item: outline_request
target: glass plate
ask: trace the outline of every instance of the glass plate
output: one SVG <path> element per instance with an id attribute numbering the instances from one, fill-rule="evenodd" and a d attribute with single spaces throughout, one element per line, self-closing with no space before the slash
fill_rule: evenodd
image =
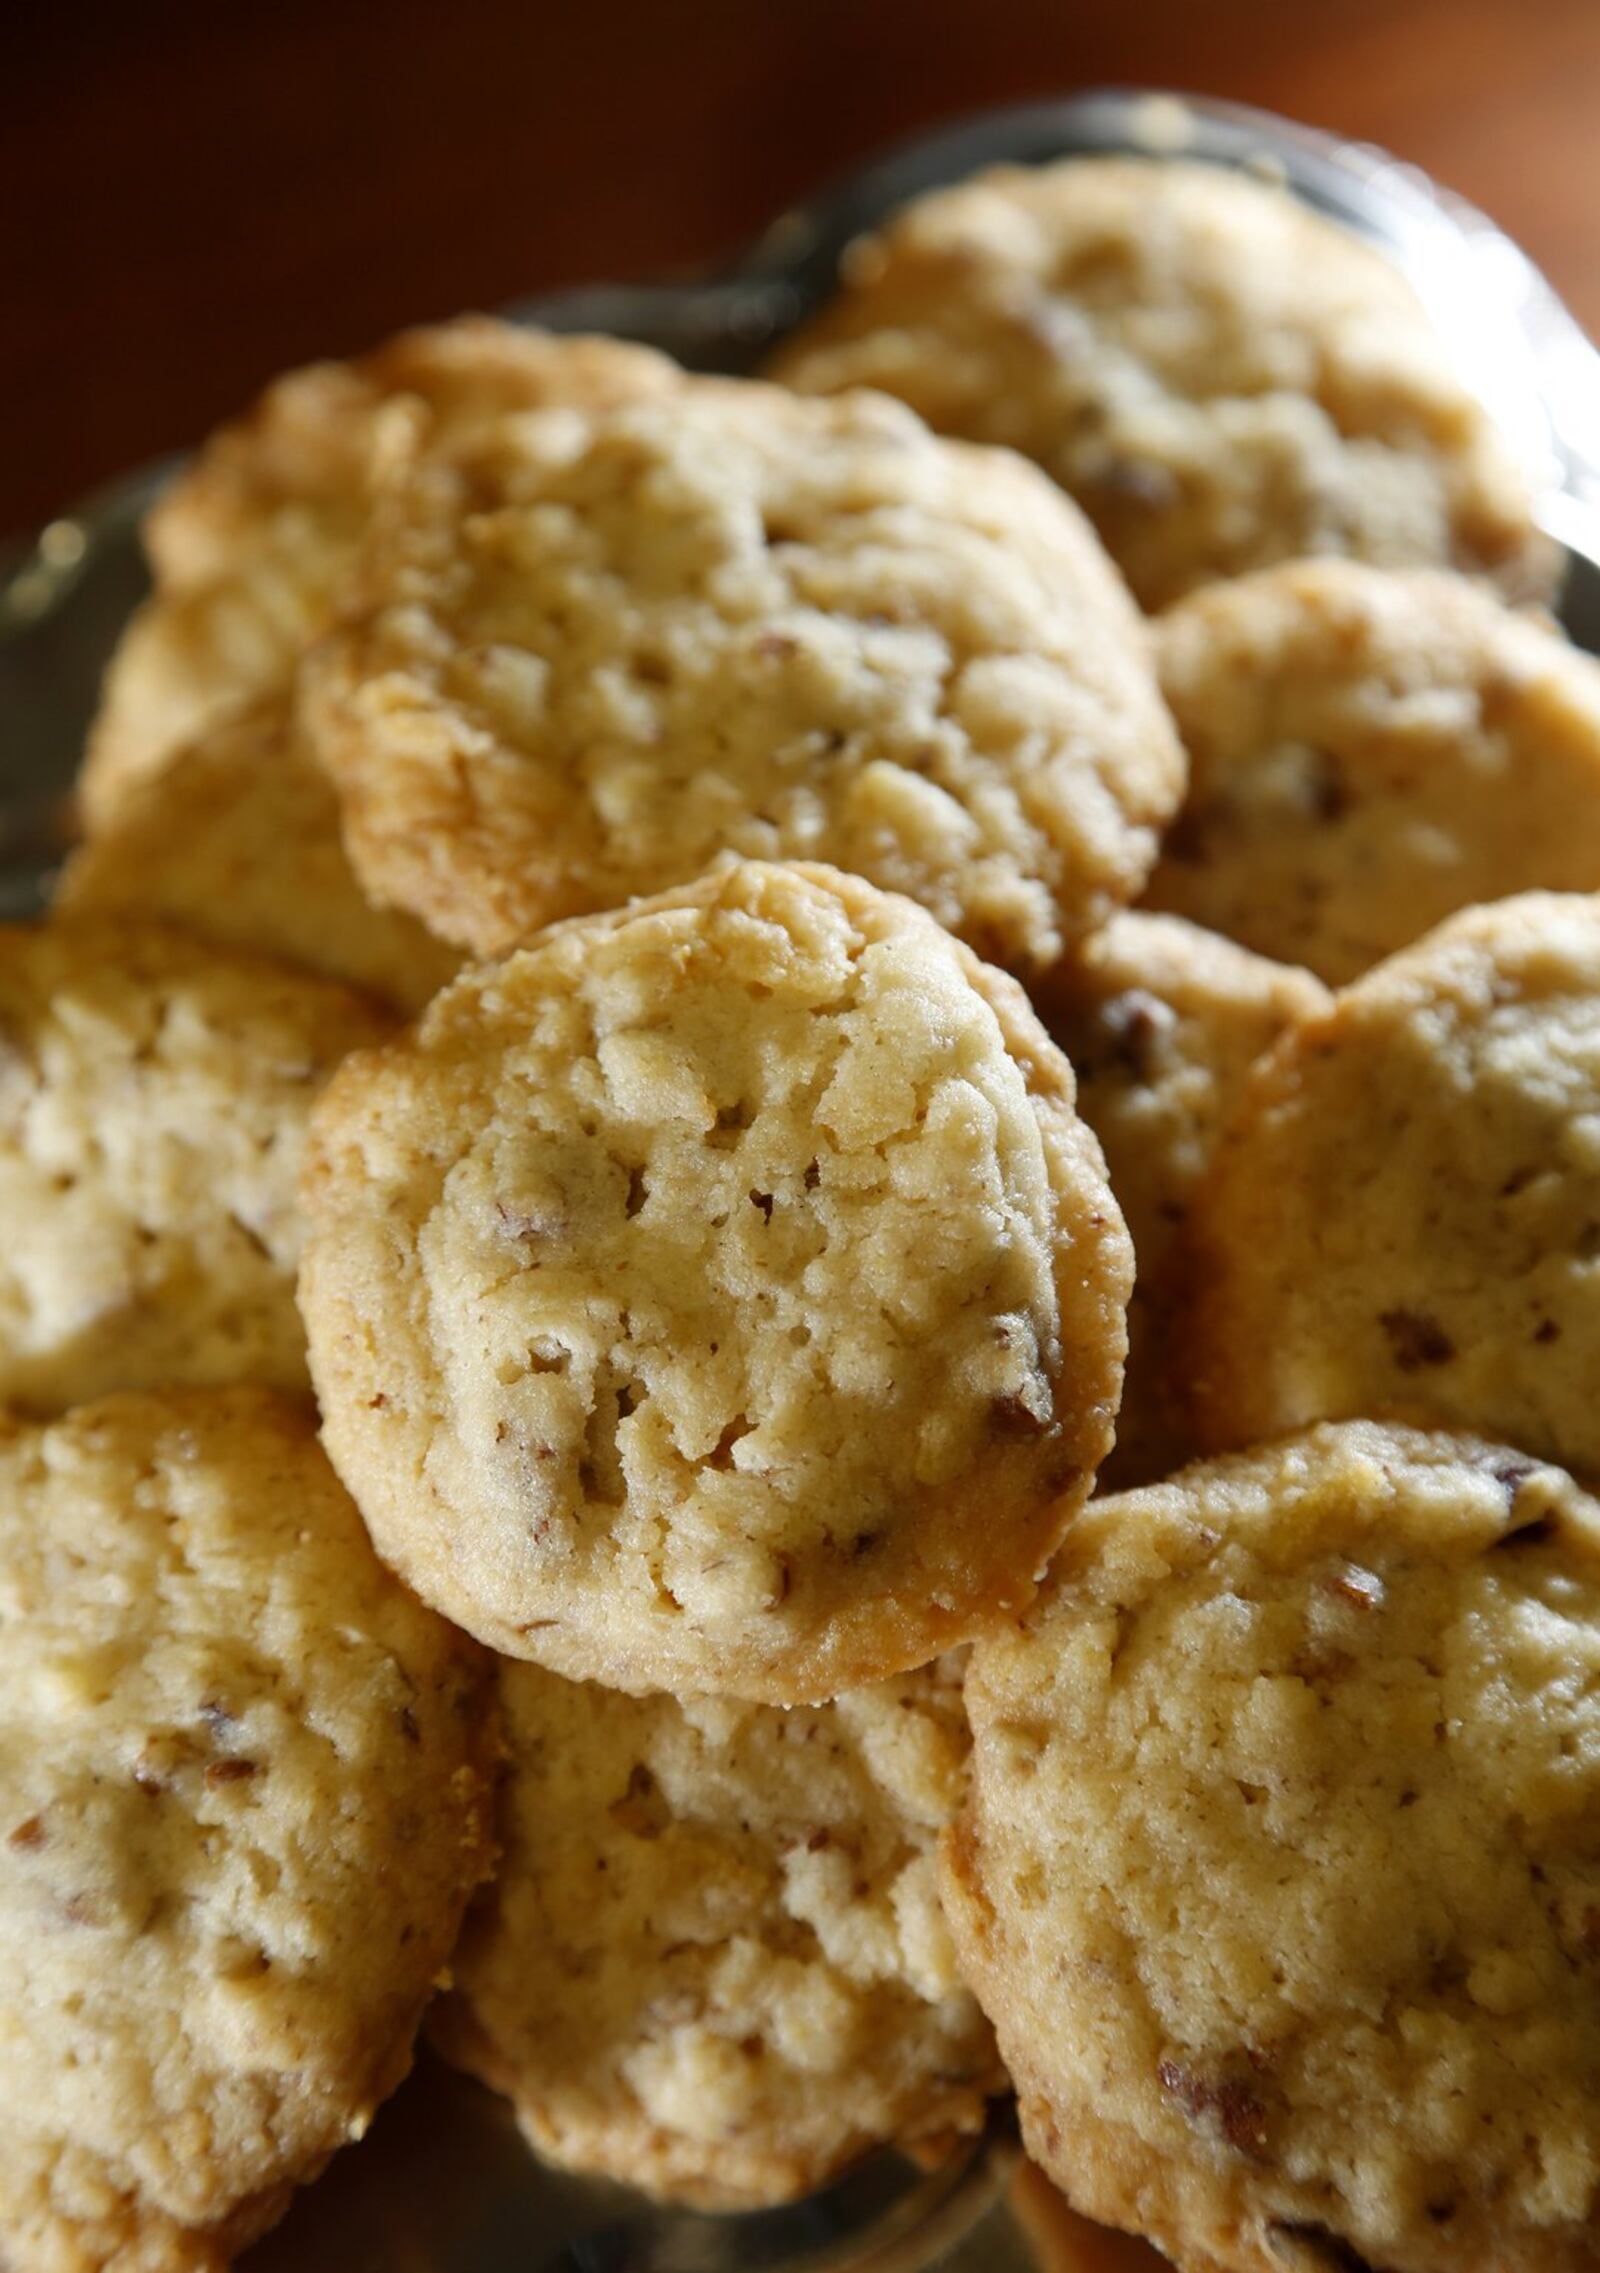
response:
<path id="1" fill-rule="evenodd" d="M 1568 557 L 1561 615 L 1577 642 L 1600 653 L 1600 356 L 1529 259 L 1486 217 L 1399 159 L 1244 107 L 1156 92 L 1110 90 L 983 114 L 892 149 L 778 218 L 728 271 L 673 285 L 598 285 L 514 305 L 511 317 L 561 330 L 600 330 L 649 342 L 696 369 L 746 372 L 831 290 L 844 247 L 908 198 L 998 162 L 1030 164 L 1091 151 L 1195 158 L 1280 179 L 1307 202 L 1376 243 L 1406 271 L 1476 387 L 1524 455 L 1541 500 L 1540 520 Z M 1133 2273 L 1158 2261 L 1141 2245 L 1085 2225 L 1021 2157 L 1010 2109 L 998 2107 L 987 2135 L 933 2174 L 884 2153 L 802 2204 L 752 2216 L 713 2216 L 655 2208 L 624 2188 L 549 2173 L 524 2148 L 505 2103 L 423 2052 L 413 2077 L 275 2231 L 241 2260 L 241 2273 Z M 168 461 L 119 480 L 0 559 L 0 917 L 41 908 L 71 832 L 71 786 L 107 655 L 147 583 L 137 537 L 143 512 L 173 469 Z"/>

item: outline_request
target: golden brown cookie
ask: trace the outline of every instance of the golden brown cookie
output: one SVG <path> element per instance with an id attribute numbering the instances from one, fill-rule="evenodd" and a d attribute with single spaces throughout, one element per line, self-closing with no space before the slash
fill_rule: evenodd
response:
<path id="1" fill-rule="evenodd" d="M 1340 553 L 1388 565 L 1433 564 L 1493 575 L 1512 591 L 1547 590 L 1555 563 L 1533 526 L 1526 483 L 1492 424 L 1455 370 L 1406 281 L 1387 260 L 1280 188 L 1207 165 L 1119 158 L 1077 158 L 1033 169 L 1004 168 L 918 199 L 846 255 L 840 295 L 778 352 L 773 375 L 811 393 L 870 385 L 907 400 L 936 430 L 1017 449 L 1041 463 L 1084 507 L 1143 605 L 1157 608 L 1204 582 L 1303 554 Z"/>
<path id="2" fill-rule="evenodd" d="M 154 915 L 227 947 L 257 951 L 368 990 L 409 1013 L 419 1009 L 460 966 L 461 958 L 410 917 L 373 907 L 361 893 L 342 846 L 336 793 L 291 726 L 285 698 L 277 697 L 229 715 L 149 775 L 126 783 L 105 823 L 69 860 L 60 879 L 56 906 L 70 915 Z"/>
<path id="3" fill-rule="evenodd" d="M 1519 1444 L 1586 1477 L 1600 1476 L 1600 1276 L 1600 898 L 1531 894 L 1461 914 L 1337 995 L 1327 1011 L 1297 1022 L 1259 1065 L 1189 1211 L 1180 1266 L 1186 1289 L 1174 1360 L 1200 1443 L 1240 1446 L 1315 1419 L 1367 1414 L 1470 1428 Z"/>
<path id="4" fill-rule="evenodd" d="M 240 419 L 219 429 L 153 508 L 144 531 L 158 590 L 135 616 L 111 664 L 79 791 L 91 827 L 108 819 L 123 784 L 147 773 L 238 705 L 285 690 L 298 657 L 327 627 L 352 569 L 370 513 L 374 470 L 395 449 L 448 448 L 505 412 L 570 401 L 605 401 L 671 386 L 675 367 L 652 351 L 612 340 L 556 337 L 480 316 L 405 332 L 353 363 L 317 363 L 278 378 Z"/>
<path id="5" fill-rule="evenodd" d="M 785 1703 L 821 1699 L 919 1664 L 1025 1600 L 1108 1446 L 1120 1379 L 1131 1257 L 1094 1139 L 1072 1110 L 1073 1077 L 1011 980 L 987 969 L 913 905 L 832 870 L 749 863 L 610 916 L 580 919 L 453 983 L 398 1044 L 352 1059 L 321 1103 L 304 1192 L 311 1226 L 299 1290 L 329 1447 L 383 1553 L 422 1595 L 497 1648 L 578 1679 Z"/>
<path id="6" fill-rule="evenodd" d="M 1134 910 L 1119 915 L 1034 992 L 1035 1007 L 1075 1069 L 1078 1109 L 1101 1142 L 1112 1187 L 1134 1243 L 1137 1279 L 1129 1315 L 1130 1357 L 1112 1456 L 1101 1470 L 1098 1489 L 1119 1490 L 1167 1474 L 1197 1449 L 1177 1407 L 1169 1333 L 1171 1255 L 1192 1194 L 1240 1097 L 1250 1067 L 1287 1026 L 1328 1006 L 1328 993 L 1309 972 L 1269 961 L 1178 918 Z"/>
<path id="7" fill-rule="evenodd" d="M 260 1390 L 222 1390 L 104 1399 L 43 1428 L 0 1419 L 0 1881 L 0 2254 L 15 2273 L 216 2273 L 367 2120 L 408 2069 L 415 2030 L 490 1855 L 490 1745 L 477 1655 L 383 1571 L 300 1406 Z"/>
<path id="8" fill-rule="evenodd" d="M 1137 616 L 1084 521 L 1031 467 L 935 439 L 900 406 L 860 398 L 820 404 L 746 382 L 697 378 L 669 394 L 581 414 L 508 419 L 451 458 L 421 463 L 376 530 L 363 567 L 364 603 L 310 664 L 305 715 L 342 798 L 349 853 L 368 891 L 478 954 L 503 953 L 545 923 L 690 880 L 719 855 L 825 860 L 917 899 L 987 956 L 1012 965 L 1044 964 L 1140 889 L 1183 786 L 1182 758 L 1154 685 Z"/>
<path id="9" fill-rule="evenodd" d="M 1154 628 L 1164 691 L 1191 757 L 1190 790 L 1146 893 L 1148 905 L 1188 916 L 1266 955 L 1304 963 L 1332 984 L 1344 983 L 1462 907 L 1537 887 L 1577 891 L 1600 888 L 1600 665 L 1544 623 L 1512 612 L 1466 580 L 1432 571 L 1386 572 L 1342 561 L 1299 562 L 1204 591 L 1171 610 Z"/>
<path id="10" fill-rule="evenodd" d="M 456 1956 L 456 1996 L 436 2010 L 432 2031 L 448 2051 L 511 2096 L 532 2145 L 560 2165 L 608 2175 L 661 2198 L 720 2208 L 764 2206 L 804 2194 L 880 2143 L 927 2147 L 982 2126 L 986 2094 L 1004 2087 L 988 2026 L 958 1978 L 936 1887 L 935 1842 L 961 1799 L 968 1743 L 957 1668 L 940 1666 L 809 1709 L 629 1696 L 503 1661 L 499 1692 L 512 1756 L 501 1811 L 502 1864 Z"/>
<path id="11" fill-rule="evenodd" d="M 1321 1428 L 1086 1509 L 1028 1616 L 973 1651 L 966 1695 L 974 1732 L 971 1811 L 947 1848 L 946 1898 L 960 1953 L 1016 2080 L 1028 2145 L 1083 2212 L 1147 2234 L 1184 2272 L 1590 2273 L 1600 2190 L 1600 1507 L 1561 1471 L 1484 1441 L 1355 1423 Z"/>
<path id="12" fill-rule="evenodd" d="M 233 954 L 157 923 L 86 922 L 0 929 L 0 1402 L 48 1413 L 112 1390 L 249 1380 L 305 1389 L 304 1339 L 292 1296 L 301 1230 L 295 1191 L 309 1112 L 317 1089 L 347 1051 L 383 1038 L 391 1023 L 352 991 L 258 958 Z"/>

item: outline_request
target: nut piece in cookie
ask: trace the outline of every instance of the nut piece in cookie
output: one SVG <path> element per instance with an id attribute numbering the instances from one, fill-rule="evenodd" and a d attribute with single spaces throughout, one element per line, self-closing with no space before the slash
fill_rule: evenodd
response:
<path id="1" fill-rule="evenodd" d="M 299 1403 L 254 1389 L 107 1398 L 42 1427 L 0 1420 L 0 2032 L 0 2228 L 6 2265 L 24 2269 L 121 2267 L 216 2273 L 368 2119 L 409 2068 L 415 2029 L 490 1858 L 492 1758 L 479 1655 L 383 1570 Z"/>
<path id="2" fill-rule="evenodd" d="M 1138 616 L 1083 518 L 1031 466 L 935 438 L 901 406 L 860 397 L 824 404 L 746 382 L 695 378 L 668 394 L 606 409 L 506 419 L 457 453 L 418 464 L 373 527 L 358 606 L 307 667 L 304 713 L 344 806 L 348 850 L 367 890 L 477 954 L 503 953 L 547 922 L 692 880 L 718 855 L 824 860 L 916 899 L 989 958 L 1039 966 L 1138 893 L 1183 790 L 1183 760 L 1154 684 Z"/>
<path id="3" fill-rule="evenodd" d="M 1153 627 L 1164 690 L 1191 758 L 1190 790 L 1146 893 L 1147 904 L 1188 916 L 1263 954 L 1304 963 L 1332 984 L 1343 984 L 1461 908 L 1537 887 L 1583 891 L 1600 888 L 1600 665 L 1550 626 L 1507 609 L 1479 587 L 1437 571 L 1388 572 L 1341 561 L 1300 562 L 1198 593 Z"/>
<path id="4" fill-rule="evenodd" d="M 1555 558 L 1533 526 L 1527 484 L 1398 269 L 1284 190 L 1208 165 L 1083 157 L 1033 169 L 1005 168 L 918 199 L 846 255 L 841 294 L 778 352 L 772 374 L 810 393 L 868 385 L 903 398 L 939 431 L 1012 447 L 1039 462 L 1085 509 L 1143 605 L 1159 608 L 1201 583 L 1300 555 L 1335 552 L 1388 565 L 1441 565 L 1493 576 L 1516 594 L 1549 589 Z"/>
<path id="5" fill-rule="evenodd" d="M 676 366 L 647 349 L 608 339 L 557 338 L 478 315 L 406 332 L 354 362 L 313 364 L 276 380 L 245 415 L 217 431 L 154 506 L 143 531 L 156 582 L 156 594 L 138 611 L 112 660 L 79 791 L 92 827 L 108 818 L 121 790 L 236 707 L 285 690 L 300 654 L 328 628 L 356 562 L 378 465 L 398 450 L 448 448 L 506 412 L 565 402 L 611 400 L 675 384 Z"/>
<path id="6" fill-rule="evenodd" d="M 1390 2273 L 1588 2273 L 1600 2195 L 1600 1510 L 1563 1472 L 1486 1441 L 1356 1423 L 1320 1428 L 1086 1509 L 1026 1618 L 973 1649 L 966 1692 L 974 1733 L 971 1808 L 946 1846 L 945 1896 L 960 1955 L 1016 2080 L 1028 2147 L 1084 2213 L 1145 2233 L 1186 2273 L 1324 2273 L 1366 2265 Z"/>
<path id="7" fill-rule="evenodd" d="M 1100 1472 L 1099 1489 L 1122 1489 L 1167 1474 L 1196 1449 L 1178 1410 L 1168 1332 L 1172 1254 L 1192 1193 L 1208 1166 L 1219 1135 L 1235 1109 L 1250 1067 L 1290 1023 L 1327 1007 L 1328 993 L 1308 971 L 1269 961 L 1180 919 L 1133 910 L 1122 913 L 1033 990 L 1034 1006 L 1074 1067 L 1078 1109 L 1102 1143 L 1112 1188 L 1133 1240 L 1138 1274 L 1129 1315 L 1129 1361 L 1113 1454 Z"/>
<path id="8" fill-rule="evenodd" d="M 1327 1010 L 1296 1022 L 1260 1063 L 1190 1205 L 1177 1269 L 1184 1286 L 1174 1356 L 1198 1442 L 1210 1449 L 1247 1444 L 1315 1419 L 1375 1415 L 1481 1430 L 1560 1462 L 1589 1481 L 1600 1475 L 1600 1029 L 1600 898 L 1531 894 L 1460 914 L 1335 996 Z"/>
<path id="9" fill-rule="evenodd" d="M 1025 1601 L 1108 1447 L 1123 1361 L 1131 1255 L 1095 1140 L 1073 1110 L 1073 1077 L 1012 980 L 988 969 L 914 905 L 832 870 L 748 863 L 618 913 L 564 924 L 502 963 L 465 972 L 397 1044 L 352 1059 L 320 1104 L 304 1191 L 311 1226 L 299 1291 L 329 1448 L 384 1554 L 421 1595 L 497 1648 L 577 1679 L 784 1703 L 818 1700 L 917 1665 Z"/>
<path id="10" fill-rule="evenodd" d="M 308 1115 L 316 1092 L 345 1053 L 383 1038 L 392 1023 L 353 991 L 258 957 L 235 954 L 158 923 L 87 921 L 0 929 L 0 1403 L 45 1413 L 115 1390 L 247 1380 L 304 1390 L 307 1376 L 293 1289 L 301 1238 L 296 1189 Z"/>
<path id="11" fill-rule="evenodd" d="M 962 1797 L 967 1739 L 957 1671 L 936 1666 L 818 1707 L 786 1710 L 716 1699 L 635 1698 L 502 1662 L 499 1685 L 511 1761 L 501 1803 L 501 1863 L 453 1963 L 456 1995 L 436 2010 L 431 2031 L 447 2052 L 511 2095 L 531 2144 L 559 2164 L 611 2176 L 660 2197 L 725 2209 L 792 2200 L 879 2144 L 932 2145 L 982 2126 L 986 2094 L 1004 2088 L 990 2030 L 958 1977 L 936 1887 L 935 1842 Z"/>
<path id="12" fill-rule="evenodd" d="M 127 783 L 104 824 L 71 856 L 60 879 L 56 906 L 71 915 L 154 915 L 225 946 L 265 953 L 377 994 L 406 1013 L 420 1009 L 460 966 L 461 958 L 411 918 L 367 902 L 344 856 L 335 791 L 291 727 L 286 698 L 276 697 L 225 718 L 151 774 Z"/>

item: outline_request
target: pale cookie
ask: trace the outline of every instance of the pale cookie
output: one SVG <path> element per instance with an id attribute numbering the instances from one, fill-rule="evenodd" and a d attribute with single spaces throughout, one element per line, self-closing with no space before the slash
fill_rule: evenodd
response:
<path id="1" fill-rule="evenodd" d="M 510 418 L 456 458 L 424 462 L 376 531 L 364 565 L 365 601 L 307 672 L 307 716 L 342 797 L 351 859 L 369 891 L 478 954 L 501 953 L 546 922 L 690 880 L 720 854 L 822 859 L 912 896 L 995 961 L 1039 965 L 1140 890 L 1184 783 L 1181 754 L 1155 689 L 1138 617 L 1083 519 L 1032 467 L 936 439 L 900 406 L 864 398 L 818 404 L 746 382 L 698 378 L 667 396 L 579 416 Z"/>
<path id="2" fill-rule="evenodd" d="M 531 2144 L 558 2164 L 614 2177 L 659 2197 L 726 2209 L 778 2203 L 808 2192 L 878 2144 L 931 2145 L 982 2127 L 986 2095 L 1005 2086 L 987 2025 L 958 1978 L 936 1887 L 936 1837 L 962 1799 L 967 1741 L 958 1674 L 944 1666 L 792 1712 L 716 1699 L 633 1698 L 506 1663 L 499 1687 L 512 1758 L 501 1811 L 502 1863 L 454 1962 L 458 1995 L 437 2010 L 432 2030 L 445 2049 L 511 2096 Z"/>
<path id="3" fill-rule="evenodd" d="M 370 513 L 374 471 L 391 449 L 450 447 L 508 411 L 569 402 L 607 401 L 665 389 L 676 381 L 675 367 L 650 350 L 611 340 L 554 337 L 483 317 L 467 318 L 403 333 L 354 363 L 318 363 L 280 377 L 243 417 L 217 431 L 151 510 L 144 533 L 158 590 L 134 617 L 113 659 L 79 791 L 92 827 L 107 819 L 124 784 L 154 769 L 237 705 L 285 689 L 300 653 L 327 628 L 352 570 Z"/>
<path id="4" fill-rule="evenodd" d="M 1200 1444 L 1239 1446 L 1316 1419 L 1371 1414 L 1478 1429 L 1600 1478 L 1600 983 L 1600 898 L 1532 894 L 1460 915 L 1336 996 L 1327 1012 L 1296 1023 L 1261 1063 L 1191 1205 L 1180 1266 L 1187 1298 L 1176 1328 L 1176 1365 Z"/>
<path id="5" fill-rule="evenodd" d="M 937 430 L 1015 448 L 1042 464 L 1084 507 L 1142 603 L 1157 608 L 1199 584 L 1289 557 L 1328 551 L 1395 565 L 1435 563 L 1493 575 L 1514 591 L 1548 589 L 1554 562 L 1532 524 L 1527 486 L 1498 433 L 1462 380 L 1404 278 L 1386 259 L 1279 188 L 1207 165 L 1081 157 L 1038 169 L 1004 169 L 920 198 L 845 256 L 842 293 L 777 354 L 773 374 L 808 393 L 871 385 L 907 400 Z"/>
<path id="6" fill-rule="evenodd" d="M 261 1390 L 220 1390 L 105 1399 L 44 1428 L 0 1420 L 0 2043 L 0 2255 L 12 2273 L 212 2273 L 276 2216 L 406 2073 L 420 2013 L 448 1959 L 467 1898 L 490 1864 L 491 1757 L 477 1655 L 383 1571 L 300 1406 Z"/>
<path id="7" fill-rule="evenodd" d="M 231 715 L 174 756 L 154 774 L 128 782 L 102 828 L 74 853 L 61 875 L 56 905 L 70 915 L 155 915 L 225 946 L 259 951 L 375 993 L 409 1013 L 421 1008 L 460 966 L 461 958 L 407 915 L 375 908 L 364 898 L 344 852 L 334 789 L 292 728 L 282 696 Z"/>
<path id="8" fill-rule="evenodd" d="M 305 1346 L 292 1293 L 302 1231 L 295 1193 L 310 1106 L 318 1088 L 347 1051 L 383 1038 L 391 1023 L 353 992 L 255 957 L 236 956 L 161 925 L 107 922 L 0 928 L 0 1399 L 44 1413 L 114 1390 L 249 1380 L 305 1389 Z"/>
<path id="9" fill-rule="evenodd" d="M 1327 1007 L 1328 993 L 1308 972 L 1269 961 L 1177 918 L 1129 911 L 1118 916 L 1034 994 L 1035 1006 L 1075 1069 L 1078 1109 L 1101 1142 L 1113 1191 L 1133 1239 L 1138 1277 L 1129 1314 L 1129 1361 L 1113 1454 L 1101 1472 L 1099 1489 L 1121 1489 L 1168 1473 L 1195 1449 L 1175 1404 L 1169 1324 L 1171 1254 L 1191 1196 L 1240 1097 L 1249 1068 L 1290 1023 Z"/>
<path id="10" fill-rule="evenodd" d="M 1197 594 L 1154 627 L 1164 691 L 1191 759 L 1190 790 L 1147 891 L 1147 904 L 1192 918 L 1263 954 L 1304 963 L 1332 984 L 1343 984 L 1462 907 L 1540 886 L 1572 892 L 1600 888 L 1600 665 L 1543 623 L 1510 612 L 1477 586 L 1436 571 L 1398 573 L 1330 561 L 1296 563 Z"/>
<path id="11" fill-rule="evenodd" d="M 974 1650 L 966 1690 L 974 1733 L 971 1810 L 947 1846 L 944 1893 L 963 1966 L 992 2018 L 1018 2088 L 1025 2140 L 1081 2211 L 1146 2234 L 1188 2273 L 1591 2273 L 1600 2207 L 1600 1508 L 1564 1474 L 1500 1446 L 1361 1423 L 1319 1429 L 1087 1509 L 1027 1618 Z"/>
<path id="12" fill-rule="evenodd" d="M 464 973 L 396 1045 L 352 1059 L 320 1105 L 304 1191 L 311 1224 L 300 1289 L 328 1446 L 384 1554 L 421 1595 L 501 1651 L 626 1690 L 718 1691 L 779 1704 L 815 1700 L 918 1665 L 1026 1599 L 1108 1447 L 1120 1379 L 1132 1258 L 1093 1137 L 1072 1111 L 1073 1077 L 1011 980 L 987 969 L 914 906 L 834 871 L 747 864 L 608 917 L 574 920 L 498 965 Z"/>

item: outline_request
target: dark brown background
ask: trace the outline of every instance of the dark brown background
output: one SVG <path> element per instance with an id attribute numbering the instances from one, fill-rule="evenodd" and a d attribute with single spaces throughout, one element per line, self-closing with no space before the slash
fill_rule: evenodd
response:
<path id="1" fill-rule="evenodd" d="M 1156 83 L 1250 100 L 1400 149 L 1495 213 L 1544 265 L 1590 327 L 1600 329 L 1600 0 L 1013 0 L 427 0 L 23 0 L 0 44 L 0 150 L 8 192 L 0 241 L 0 532 L 47 513 L 124 465 L 191 440 L 286 363 L 361 346 L 397 324 L 588 277 L 649 273 L 723 255 L 796 193 L 890 137 L 982 104 L 1048 95 L 1095 82 Z"/>

